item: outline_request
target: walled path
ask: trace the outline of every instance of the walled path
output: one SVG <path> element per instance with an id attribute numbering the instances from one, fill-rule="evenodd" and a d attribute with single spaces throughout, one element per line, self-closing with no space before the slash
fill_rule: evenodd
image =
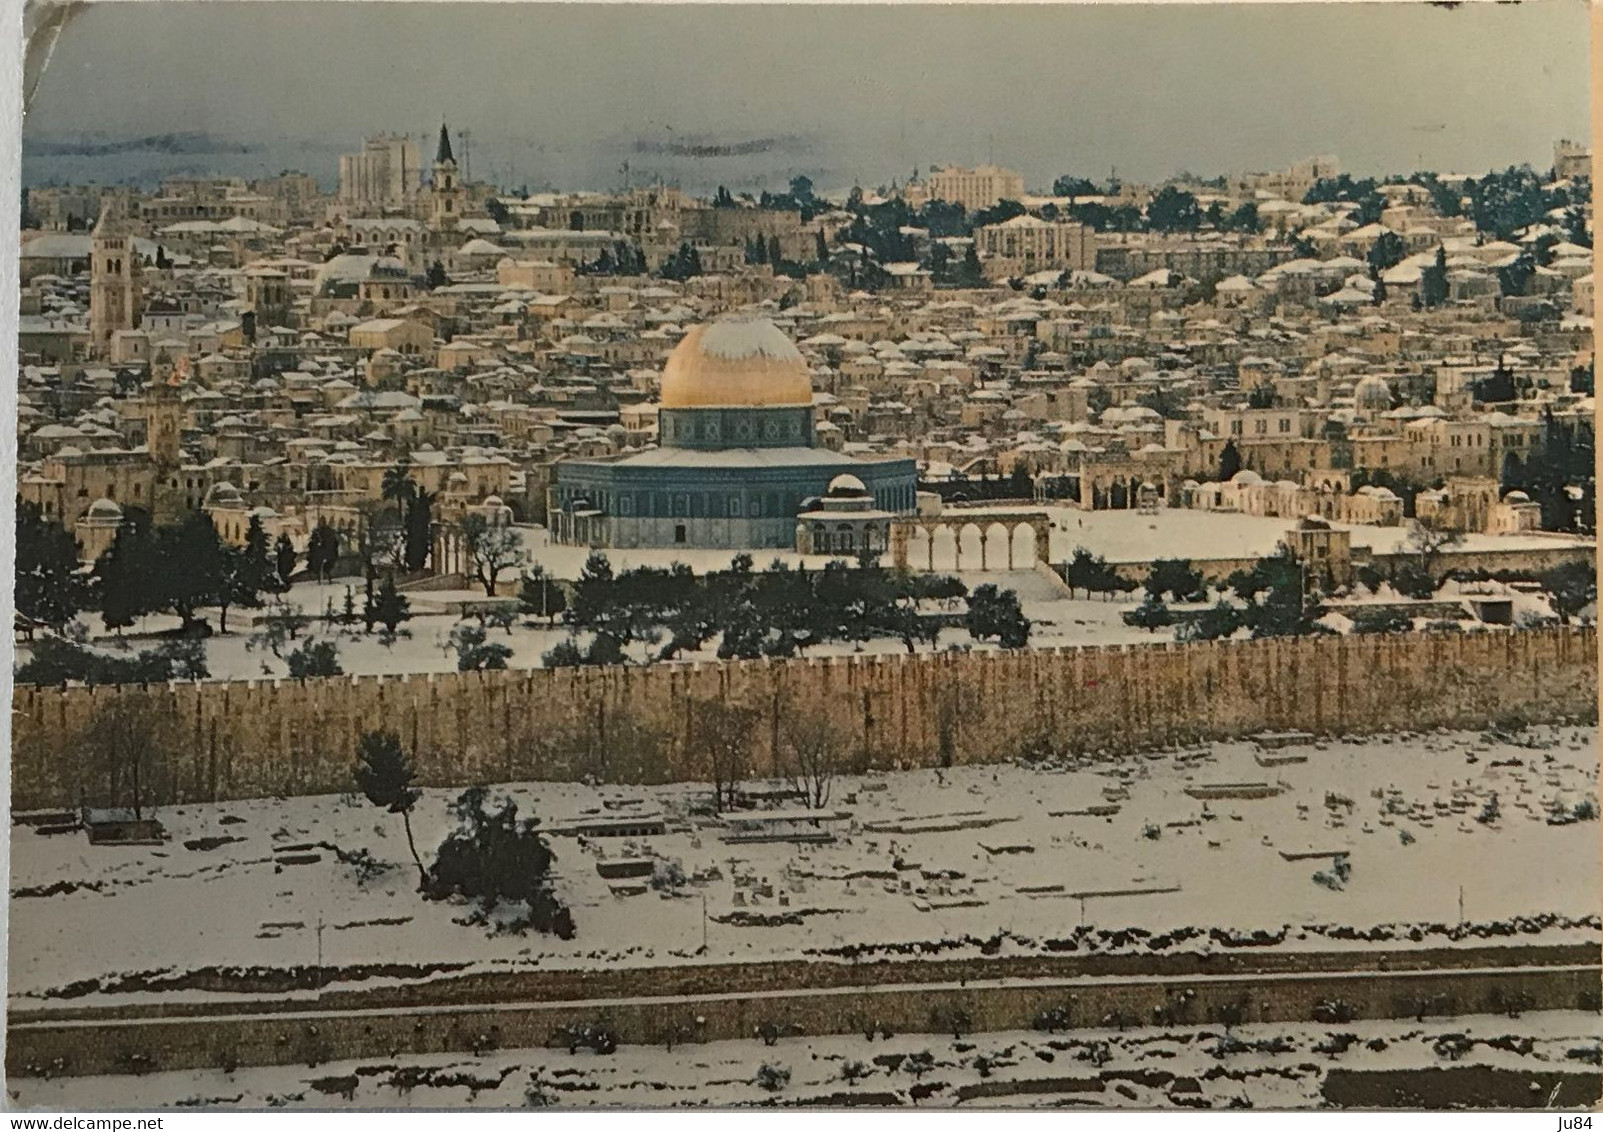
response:
<path id="1" fill-rule="evenodd" d="M 798 963 L 795 971 L 765 971 L 767 990 L 747 989 L 703 977 L 652 985 L 650 979 L 690 975 L 692 968 L 636 972 L 618 981 L 587 974 L 563 998 L 506 1000 L 507 986 L 477 985 L 473 1001 L 427 989 L 427 984 L 289 1003 L 237 1002 L 199 1015 L 121 1007 L 52 1018 L 36 1012 L 11 1014 L 7 1037 L 7 1072 L 20 1076 L 96 1074 L 323 1061 L 419 1053 L 547 1046 L 562 1026 L 604 1024 L 623 1044 L 749 1039 L 764 1024 L 797 1034 L 853 1033 L 883 1026 L 897 1033 L 940 1032 L 960 1013 L 965 1031 L 1024 1030 L 1044 1009 L 1066 1009 L 1072 1027 L 1220 1022 L 1231 1015 L 1243 1022 L 1310 1022 L 1334 1003 L 1362 1019 L 1552 1010 L 1599 1010 L 1600 963 L 1596 945 L 1529 945 L 1525 946 L 1369 950 L 1265 956 L 1129 956 L 1119 967 L 1083 959 L 1037 961 L 979 960 L 889 963 L 846 972 L 856 977 L 844 986 L 830 965 Z M 403 1006 L 389 992 L 397 990 L 410 1000 Z"/>

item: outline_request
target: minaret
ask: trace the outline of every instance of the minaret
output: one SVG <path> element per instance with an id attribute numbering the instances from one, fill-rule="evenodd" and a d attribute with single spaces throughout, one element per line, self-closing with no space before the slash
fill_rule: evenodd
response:
<path id="1" fill-rule="evenodd" d="M 90 332 L 92 352 L 98 357 L 109 357 L 112 336 L 116 331 L 138 327 L 140 315 L 139 270 L 132 229 L 118 201 L 107 199 L 92 235 L 91 244 Z"/>
<path id="2" fill-rule="evenodd" d="M 431 227 L 442 232 L 455 230 L 463 208 L 464 191 L 458 181 L 457 164 L 453 154 L 447 127 L 442 122 L 433 169 L 433 178 L 431 192 Z"/>

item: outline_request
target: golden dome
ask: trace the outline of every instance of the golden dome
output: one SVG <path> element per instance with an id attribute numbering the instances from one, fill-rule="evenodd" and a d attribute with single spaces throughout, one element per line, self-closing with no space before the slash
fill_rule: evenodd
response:
<path id="1" fill-rule="evenodd" d="M 693 327 L 669 355 L 661 381 L 660 406 L 668 409 L 722 407 L 810 406 L 813 394 L 809 369 L 797 347 L 768 318 L 752 315 L 730 317 Z"/>

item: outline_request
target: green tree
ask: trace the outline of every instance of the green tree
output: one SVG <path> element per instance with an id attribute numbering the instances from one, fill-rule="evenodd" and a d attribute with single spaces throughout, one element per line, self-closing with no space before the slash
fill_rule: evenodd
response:
<path id="1" fill-rule="evenodd" d="M 1406 246 L 1401 237 L 1395 232 L 1388 230 L 1380 235 L 1370 247 L 1367 257 L 1367 261 L 1372 273 L 1376 275 L 1390 269 L 1400 262 L 1407 255 Z"/>
<path id="2" fill-rule="evenodd" d="M 1257 234 L 1263 229 L 1256 202 L 1247 201 L 1236 208 L 1225 221 L 1226 230 L 1248 234 Z"/>
<path id="3" fill-rule="evenodd" d="M 1196 596 L 1205 590 L 1202 575 L 1193 569 L 1189 560 L 1181 559 L 1159 559 L 1153 562 L 1144 584 L 1146 591 L 1161 598 L 1166 594 L 1179 601 L 1195 600 Z"/>
<path id="4" fill-rule="evenodd" d="M 1238 449 L 1233 440 L 1227 440 L 1221 451 L 1220 464 L 1218 476 L 1221 483 L 1229 483 L 1242 469 L 1242 461 Z"/>
<path id="5" fill-rule="evenodd" d="M 364 619 L 370 631 L 374 623 L 385 625 L 386 631 L 393 635 L 401 624 L 411 618 L 408 599 L 399 592 L 392 576 L 387 575 L 364 611 Z"/>
<path id="6" fill-rule="evenodd" d="M 119 631 L 132 625 L 141 617 L 164 607 L 158 576 L 159 560 L 154 536 L 144 522 L 125 514 L 111 545 L 96 562 L 93 572 L 94 591 L 105 627 Z"/>
<path id="7" fill-rule="evenodd" d="M 340 554 L 340 536 L 335 529 L 320 521 L 309 536 L 307 556 L 307 568 L 317 579 L 325 583 L 329 581 Z"/>
<path id="8" fill-rule="evenodd" d="M 1427 309 L 1439 306 L 1447 301 L 1449 293 L 1445 249 L 1439 246 L 1434 262 L 1422 272 L 1420 284 L 1420 297 L 1422 305 Z"/>
<path id="9" fill-rule="evenodd" d="M 576 930 L 570 910 L 555 897 L 552 870 L 555 857 L 538 829 L 537 819 L 519 819 L 517 805 L 511 798 L 502 798 L 494 809 L 487 807 L 488 787 L 474 786 L 463 793 L 450 808 L 458 827 L 443 841 L 425 878 L 424 895 L 430 900 L 465 899 L 475 907 L 475 922 L 488 923 L 495 914 L 498 930 L 522 931 L 531 928 L 571 940 Z"/>
<path id="10" fill-rule="evenodd" d="M 1122 620 L 1128 625 L 1145 629 L 1150 632 L 1174 624 L 1174 616 L 1159 594 L 1149 590 L 1141 603 L 1135 609 L 1122 613 Z"/>
<path id="11" fill-rule="evenodd" d="M 1553 611 L 1563 624 L 1569 624 L 1571 619 L 1597 601 L 1597 578 L 1592 568 L 1584 563 L 1570 563 L 1553 569 L 1541 576 L 1541 583 L 1549 595 Z"/>
<path id="12" fill-rule="evenodd" d="M 1211 607 L 1183 627 L 1179 636 L 1185 640 L 1217 640 L 1231 638 L 1242 625 L 1241 610 L 1222 598 Z"/>
<path id="13" fill-rule="evenodd" d="M 344 672 L 339 660 L 338 648 L 333 641 L 308 639 L 295 649 L 286 654 L 284 659 L 290 676 L 297 679 L 340 676 Z"/>
<path id="14" fill-rule="evenodd" d="M 503 670 L 507 668 L 507 663 L 514 651 L 503 643 L 488 641 L 485 628 L 468 622 L 462 622 L 455 626 L 450 635 L 450 641 L 457 654 L 457 671 Z"/>
<path id="15" fill-rule="evenodd" d="M 567 607 L 567 593 L 563 586 L 548 575 L 543 566 L 535 565 L 525 573 L 519 595 L 520 612 L 527 616 L 539 616 L 547 619 L 548 623 L 554 625 L 556 617 L 564 612 Z"/>
<path id="16" fill-rule="evenodd" d="M 1147 206 L 1146 215 L 1148 225 L 1152 230 L 1162 232 L 1194 232 L 1201 226 L 1202 214 L 1194 194 L 1166 185 L 1155 194 Z"/>
<path id="17" fill-rule="evenodd" d="M 216 603 L 222 598 L 225 581 L 225 552 L 212 521 L 204 511 L 189 513 L 176 527 L 159 529 L 157 533 L 157 555 L 161 570 L 155 581 L 159 585 L 164 607 L 169 608 L 179 616 L 185 631 L 197 623 L 196 610 L 202 606 Z"/>
<path id="18" fill-rule="evenodd" d="M 15 557 L 15 600 L 17 612 L 32 622 L 59 631 L 74 618 L 83 606 L 86 595 L 80 578 L 77 545 L 71 534 L 63 528 L 46 520 L 37 505 L 19 499 L 16 512 Z"/>
<path id="19" fill-rule="evenodd" d="M 955 274 L 957 285 L 963 288 L 977 288 L 985 285 L 983 269 L 975 247 L 971 242 L 965 250 L 964 256 Z"/>
<path id="20" fill-rule="evenodd" d="M 1028 642 L 1031 624 L 1022 611 L 1016 592 L 1009 590 L 999 590 L 994 584 L 984 584 L 974 589 L 969 595 L 965 626 L 970 635 L 977 640 L 995 639 L 1004 648 L 1012 649 L 1023 648 Z"/>
<path id="21" fill-rule="evenodd" d="M 1500 292 L 1503 296 L 1520 296 L 1524 295 L 1531 279 L 1536 273 L 1536 261 L 1529 252 L 1521 252 L 1512 263 L 1498 268 L 1498 276 Z"/>
<path id="22" fill-rule="evenodd" d="M 281 592 L 288 591 L 298 560 L 298 555 L 287 532 L 281 532 L 274 545 L 274 569 L 277 576 L 277 589 Z"/>
<path id="23" fill-rule="evenodd" d="M 1351 617 L 1354 633 L 1363 635 L 1404 633 L 1413 630 L 1413 619 L 1401 609 L 1380 607 L 1356 610 Z"/>
<path id="24" fill-rule="evenodd" d="M 1088 179 L 1066 175 L 1055 178 L 1052 188 L 1052 196 L 1071 197 L 1098 195 L 1098 190 L 1095 184 Z"/>
<path id="25" fill-rule="evenodd" d="M 409 817 L 421 795 L 422 791 L 414 786 L 414 771 L 397 734 L 389 731 L 377 730 L 364 733 L 359 742 L 354 777 L 357 787 L 373 805 L 401 815 L 408 845 L 419 873 L 419 888 L 425 887 L 429 879 L 417 850 Z"/>
<path id="26" fill-rule="evenodd" d="M 450 284 L 450 279 L 443 264 L 439 259 L 435 259 L 428 267 L 426 275 L 426 286 L 428 290 L 433 291 Z"/>

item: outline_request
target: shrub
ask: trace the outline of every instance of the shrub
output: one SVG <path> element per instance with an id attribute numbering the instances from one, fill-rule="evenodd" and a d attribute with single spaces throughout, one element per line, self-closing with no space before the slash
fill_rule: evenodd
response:
<path id="1" fill-rule="evenodd" d="M 768 1092 L 776 1092 L 785 1088 L 789 1083 L 791 1076 L 790 1069 L 764 1062 L 759 1068 L 753 1082 Z"/>
<path id="2" fill-rule="evenodd" d="M 284 657 L 290 677 L 298 679 L 343 676 L 337 646 L 331 641 L 318 641 L 309 639 Z"/>
<path id="3" fill-rule="evenodd" d="M 477 905 L 476 920 L 484 923 L 498 910 L 513 913 L 501 925 L 504 930 L 521 931 L 531 927 L 570 940 L 576 932 L 570 911 L 552 894 L 550 869 L 555 857 L 537 830 L 537 819 L 518 819 L 516 802 L 504 797 L 494 810 L 485 807 L 489 789 L 480 785 L 465 791 L 451 807 L 460 824 L 441 844 L 423 890 L 429 899 L 464 898 Z"/>
<path id="4" fill-rule="evenodd" d="M 1049 1008 L 1037 1013 L 1032 1021 L 1032 1028 L 1036 1030 L 1051 1033 L 1071 1029 L 1071 1012 L 1069 1007 L 1065 1005 Z"/>
<path id="5" fill-rule="evenodd" d="M 653 890 L 675 892 L 687 882 L 681 864 L 676 860 L 658 860 L 653 865 L 653 870 L 649 883 Z"/>
<path id="6" fill-rule="evenodd" d="M 576 1053 L 580 1048 L 586 1048 L 597 1054 L 608 1055 L 616 1051 L 618 1043 L 616 1036 L 608 1026 L 599 1021 L 586 1023 L 569 1023 L 559 1027 L 548 1044 L 567 1048 L 570 1054 Z"/>
<path id="7" fill-rule="evenodd" d="M 1312 1011 L 1312 1017 L 1314 1021 L 1327 1024 L 1338 1024 L 1351 1022 L 1357 1018 L 1358 1012 L 1354 1006 L 1342 999 L 1328 999 L 1317 1002 Z"/>

